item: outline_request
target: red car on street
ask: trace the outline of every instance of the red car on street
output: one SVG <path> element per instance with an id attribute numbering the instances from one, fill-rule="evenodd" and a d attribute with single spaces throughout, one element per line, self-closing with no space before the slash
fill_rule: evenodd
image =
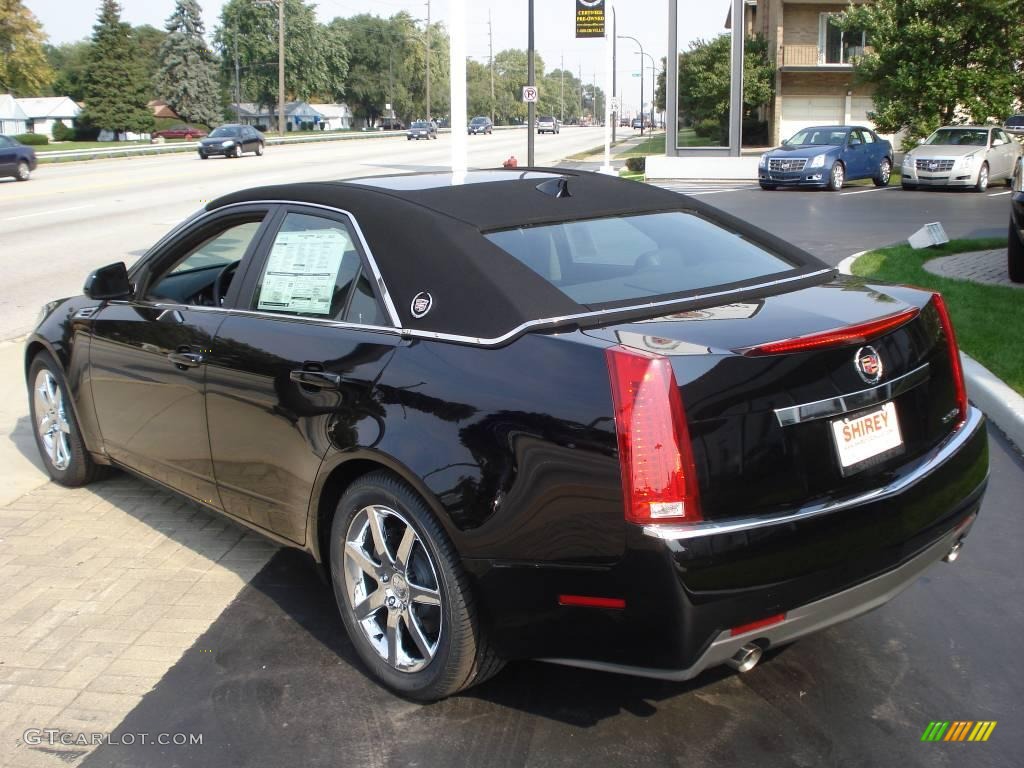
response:
<path id="1" fill-rule="evenodd" d="M 195 139 L 202 138 L 207 136 L 207 132 L 199 128 L 192 126 L 183 124 L 166 129 L 157 131 L 152 134 L 153 138 L 176 139 Z"/>

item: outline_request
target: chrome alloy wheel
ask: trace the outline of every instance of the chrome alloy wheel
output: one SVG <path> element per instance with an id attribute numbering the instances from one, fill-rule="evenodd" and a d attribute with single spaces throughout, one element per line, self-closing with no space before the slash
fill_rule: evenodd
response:
<path id="1" fill-rule="evenodd" d="M 352 519 L 345 538 L 344 561 L 345 591 L 354 620 L 378 655 L 397 671 L 412 673 L 424 669 L 436 655 L 442 629 L 442 608 L 437 571 L 423 542 L 408 521 L 395 510 L 378 504 L 362 508 Z"/>
<path id="2" fill-rule="evenodd" d="M 34 384 L 34 408 L 37 421 L 37 431 L 49 459 L 55 469 L 62 471 L 67 469 L 71 461 L 71 452 L 69 440 L 70 427 L 66 414 L 62 391 L 58 382 L 52 373 L 44 368 L 37 374 Z"/>

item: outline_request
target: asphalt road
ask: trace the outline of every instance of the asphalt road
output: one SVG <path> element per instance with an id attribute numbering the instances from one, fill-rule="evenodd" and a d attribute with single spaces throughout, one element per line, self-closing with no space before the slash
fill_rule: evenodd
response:
<path id="1" fill-rule="evenodd" d="M 449 167 L 450 137 L 444 134 L 436 141 L 406 141 L 402 136 L 268 147 L 263 157 L 248 155 L 234 161 L 216 157 L 203 162 L 193 153 L 40 166 L 28 184 L 0 178 L 0 271 L 8 288 L 0 296 L 0 341 L 28 333 L 40 307 L 47 301 L 79 293 L 86 276 L 94 268 L 121 260 L 131 263 L 178 222 L 210 200 L 241 188 L 286 182 L 328 180 Z M 489 136 L 469 136 L 470 167 L 499 167 L 511 154 L 526 165 L 526 130 L 499 130 Z M 604 129 L 567 127 L 560 134 L 536 136 L 536 164 L 553 165 L 567 156 L 600 145 Z"/>
<path id="2" fill-rule="evenodd" d="M 992 485 L 960 559 L 953 565 L 939 564 L 884 608 L 776 651 L 745 675 L 714 669 L 683 685 L 526 662 L 513 663 L 487 684 L 432 706 L 420 706 L 392 696 L 366 677 L 337 615 L 332 595 L 303 554 L 280 551 L 222 615 L 117 728 L 115 734 L 202 733 L 202 746 L 103 745 L 80 765 L 86 768 L 281 766 L 693 766 L 731 768 L 735 766 L 891 767 L 1007 767 L 1019 765 L 1024 743 L 1024 663 L 1018 649 L 1024 626 L 1019 573 L 1024 557 L 1020 503 L 1024 463 L 996 436 L 992 437 Z M 920 737 L 931 720 L 996 720 L 998 725 L 987 743 L 921 743 Z"/>

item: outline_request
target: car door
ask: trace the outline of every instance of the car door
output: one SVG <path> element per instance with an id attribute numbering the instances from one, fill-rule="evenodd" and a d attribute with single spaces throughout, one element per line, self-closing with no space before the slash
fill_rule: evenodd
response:
<path id="1" fill-rule="evenodd" d="M 227 315 L 212 294 L 215 278 L 255 249 L 270 211 L 270 206 L 249 206 L 201 219 L 158 249 L 131 273 L 136 295 L 131 300 L 107 302 L 92 316 L 89 352 L 92 396 L 105 450 L 118 462 L 178 490 L 210 506 L 219 507 L 209 445 L 205 399 L 206 360 L 217 329 Z"/>
<path id="2" fill-rule="evenodd" d="M 14 173 L 17 162 L 17 151 L 16 146 L 13 141 L 4 136 L 0 136 L 0 176 L 6 175 Z"/>
<path id="3" fill-rule="evenodd" d="M 282 209 L 265 239 L 261 251 L 246 274 L 237 307 L 218 329 L 208 361 L 207 406 L 213 463 L 221 500 L 227 512 L 293 542 L 304 543 L 309 500 L 323 457 L 332 445 L 342 450 L 374 444 L 383 433 L 383 408 L 375 397 L 374 384 L 401 340 L 394 323 L 382 308 L 353 223 L 346 214 L 298 204 Z"/>
<path id="4" fill-rule="evenodd" d="M 865 144 L 862 132 L 858 128 L 849 132 L 844 160 L 846 165 L 846 179 L 855 179 L 864 177 L 867 173 L 869 158 L 868 150 Z"/>
<path id="5" fill-rule="evenodd" d="M 992 130 L 992 141 L 995 149 L 998 154 L 1000 167 L 998 174 L 1000 178 L 1010 178 L 1012 175 L 1016 158 L 1019 152 L 1019 147 L 1000 127 Z"/>

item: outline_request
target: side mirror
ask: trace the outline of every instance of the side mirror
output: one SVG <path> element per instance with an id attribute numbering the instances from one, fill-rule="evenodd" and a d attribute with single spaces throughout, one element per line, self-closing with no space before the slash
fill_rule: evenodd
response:
<path id="1" fill-rule="evenodd" d="M 99 268 L 91 273 L 85 283 L 83 291 L 87 297 L 96 300 L 125 299 L 130 298 L 132 293 L 131 286 L 128 278 L 126 266 L 122 261 Z"/>

